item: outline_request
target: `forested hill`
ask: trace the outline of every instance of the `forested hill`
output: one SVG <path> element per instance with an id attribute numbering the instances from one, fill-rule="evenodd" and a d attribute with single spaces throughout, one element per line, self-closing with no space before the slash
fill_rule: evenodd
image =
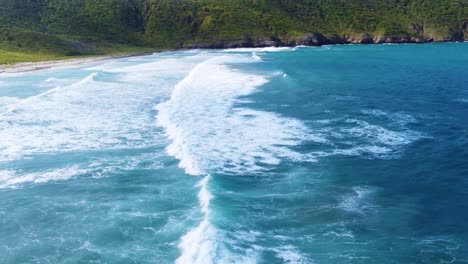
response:
<path id="1" fill-rule="evenodd" d="M 190 47 L 222 47 L 284 45 L 317 45 L 333 43 L 356 43 L 460 41 L 468 37 L 468 0 L 0 0 L 0 50 L 11 52 L 38 52 L 46 54 L 71 55 L 107 53 L 136 46 L 159 49 Z"/>

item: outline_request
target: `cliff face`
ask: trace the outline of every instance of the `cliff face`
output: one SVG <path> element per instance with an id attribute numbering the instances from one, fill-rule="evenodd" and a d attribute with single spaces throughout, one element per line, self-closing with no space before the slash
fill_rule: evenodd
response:
<path id="1" fill-rule="evenodd" d="M 0 0 L 0 49 L 33 50 L 43 47 L 41 52 L 58 52 L 70 54 L 90 53 L 100 50 L 101 42 L 145 46 L 157 48 L 210 48 L 312 45 L 355 43 L 363 44 L 378 43 L 415 43 L 437 41 L 462 41 L 468 37 L 468 0 L 268 0 L 73 0 Z"/>
<path id="2" fill-rule="evenodd" d="M 172 12 L 171 29 L 183 34 L 168 32 L 164 26 L 166 18 L 150 15 L 145 34 L 148 39 L 158 41 L 157 36 L 164 36 L 165 40 L 173 39 L 172 45 L 176 47 L 207 47 L 211 48 L 230 47 L 246 47 L 338 44 L 351 43 L 360 44 L 383 43 L 416 43 L 438 41 L 463 41 L 467 35 L 466 25 L 468 20 L 468 0 L 361 0 L 357 1 L 341 0 L 242 0 L 218 0 L 215 5 L 213 1 L 205 0 L 182 4 L 176 1 L 147 1 L 148 10 L 152 10 L 152 15 L 164 9 L 164 14 Z"/>

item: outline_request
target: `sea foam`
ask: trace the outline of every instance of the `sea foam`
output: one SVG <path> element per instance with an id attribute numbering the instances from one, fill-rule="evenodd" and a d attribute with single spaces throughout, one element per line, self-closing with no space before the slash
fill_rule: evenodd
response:
<path id="1" fill-rule="evenodd" d="M 207 60 L 195 67 L 187 77 L 174 88 L 170 100 L 155 107 L 159 112 L 157 116 L 157 123 L 165 129 L 168 137 L 172 140 L 166 152 L 180 160 L 179 166 L 185 169 L 186 173 L 193 175 L 204 175 L 212 173 L 220 173 L 235 174 L 260 172 L 272 165 L 277 165 L 284 159 L 301 159 L 301 155 L 291 150 L 290 147 L 298 145 L 307 137 L 306 128 L 299 120 L 283 117 L 274 113 L 246 108 L 238 105 L 242 102 L 239 98 L 255 92 L 258 87 L 268 82 L 268 77 L 244 72 L 231 68 L 226 64 L 239 63 L 252 63 L 256 60 L 248 56 L 236 55 L 224 55 Z"/>
<path id="2" fill-rule="evenodd" d="M 259 62 L 256 58 L 246 55 L 221 55 L 204 61 L 194 68 L 187 77 L 175 87 L 169 100 L 156 106 L 157 113 L 157 124 L 164 128 L 171 142 L 166 152 L 179 160 L 179 165 L 189 175 L 231 174 L 258 173 L 282 162 L 283 159 L 300 159 L 302 155 L 291 150 L 290 147 L 300 144 L 307 136 L 305 125 L 296 119 L 283 117 L 274 113 L 250 109 L 240 106 L 245 101 L 240 98 L 251 94 L 268 82 L 268 76 L 243 72 L 227 65 Z M 201 222 L 183 236 L 179 245 L 181 256 L 176 260 L 177 264 L 194 263 L 255 263 L 256 255 L 252 253 L 250 257 L 237 255 L 224 247 L 223 232 L 215 228 L 210 221 L 210 200 L 214 197 L 209 190 L 210 176 L 205 176 L 198 185 L 200 189 L 198 197 L 202 216 Z"/>
<path id="3" fill-rule="evenodd" d="M 179 245 L 179 247 L 182 253 L 180 257 L 176 260 L 175 264 L 198 264 L 213 263 L 215 255 L 215 250 L 216 244 L 215 239 L 217 231 L 212 225 L 209 220 L 210 212 L 209 207 L 212 196 L 208 189 L 208 183 L 210 179 L 210 176 L 206 176 L 197 185 L 200 189 L 198 196 L 201 211 L 203 218 L 199 225 L 192 229 L 183 236 Z"/>
<path id="4" fill-rule="evenodd" d="M 42 183 L 50 181 L 57 181 L 66 180 L 78 175 L 86 173 L 88 171 L 77 166 L 72 166 L 70 167 L 50 170 L 38 172 L 30 173 L 22 173 L 11 170 L 0 170 L 0 188 L 16 188 L 24 184 L 29 183 Z"/>
<path id="5" fill-rule="evenodd" d="M 264 47 L 262 48 L 240 48 L 226 49 L 222 51 L 227 52 L 240 52 L 238 53 L 246 52 L 250 53 L 251 52 L 280 52 L 289 51 L 293 51 L 297 48 L 289 47 Z"/>
<path id="6" fill-rule="evenodd" d="M 150 132 L 155 129 L 153 115 L 151 114 L 154 97 L 161 94 L 162 87 L 169 85 L 162 81 L 160 89 L 151 86 L 124 82 L 119 83 L 102 81 L 97 79 L 101 73 L 92 72 L 86 77 L 70 85 L 56 87 L 30 97 L 14 101 L 3 107 L 0 116 L 0 161 L 10 161 L 33 155 L 47 153 L 77 151 L 106 148 L 111 149 L 133 147 L 139 148 L 153 145 L 158 142 L 158 137 Z M 153 80 L 152 84 L 159 84 Z"/>

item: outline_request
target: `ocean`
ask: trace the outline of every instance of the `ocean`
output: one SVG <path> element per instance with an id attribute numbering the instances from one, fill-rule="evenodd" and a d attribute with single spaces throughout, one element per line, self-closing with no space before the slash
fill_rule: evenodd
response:
<path id="1" fill-rule="evenodd" d="M 0 263 L 174 263 L 178 264 L 243 263 L 468 263 L 468 42 L 415 45 L 344 45 L 313 47 L 174 51 L 29 72 L 0 74 Z"/>

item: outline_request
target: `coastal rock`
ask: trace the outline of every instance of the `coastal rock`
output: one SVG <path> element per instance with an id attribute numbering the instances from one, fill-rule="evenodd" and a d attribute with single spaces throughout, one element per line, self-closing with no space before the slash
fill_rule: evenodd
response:
<path id="1" fill-rule="evenodd" d="M 236 41 L 225 40 L 223 41 L 217 41 L 209 43 L 183 43 L 179 46 L 184 49 L 214 49 L 235 48 L 245 48 L 258 47 L 285 46 L 279 39 L 270 38 L 253 40 L 249 38 L 244 39 L 246 40 Z"/>
<path id="2" fill-rule="evenodd" d="M 181 45 L 181 48 L 194 49 L 211 49 L 232 48 L 239 48 L 249 46 L 249 43 L 244 41 L 214 41 L 216 42 L 206 43 L 191 43 L 185 44 L 185 43 Z"/>
<path id="3" fill-rule="evenodd" d="M 283 46 L 281 41 L 278 39 L 260 39 L 253 42 L 251 46 L 252 47 L 262 47 L 275 46 L 275 47 L 279 46 Z"/>
<path id="4" fill-rule="evenodd" d="M 298 38 L 294 41 L 296 46 L 297 45 L 314 46 L 319 46 L 329 44 L 334 44 L 332 41 L 323 35 L 316 33 L 311 33 L 302 36 Z"/>
<path id="5" fill-rule="evenodd" d="M 321 34 L 315 33 L 308 33 L 296 38 L 286 40 L 280 39 L 274 36 L 267 38 L 257 38 L 259 39 L 246 38 L 242 40 L 233 41 L 229 40 L 217 41 L 206 43 L 182 43 L 179 48 L 186 49 L 213 49 L 236 48 L 274 47 L 303 45 L 306 46 L 319 46 L 333 44 L 359 44 L 408 43 L 448 42 L 449 41 L 463 41 L 464 39 L 465 32 L 460 31 L 460 33 L 455 33 L 451 35 L 443 37 L 437 36 L 433 34 L 428 34 L 422 35 L 417 33 L 390 36 L 384 35 L 373 35 L 366 33 L 361 33 L 357 35 L 350 35 L 340 36 L 336 35 L 327 37 Z M 421 29 L 417 30 L 422 33 Z"/>
<path id="6" fill-rule="evenodd" d="M 400 43 L 400 38 L 398 37 L 393 36 L 389 36 L 388 38 L 387 36 L 385 43 L 389 43 L 387 44 L 394 43 Z"/>
<path id="7" fill-rule="evenodd" d="M 462 25 L 462 27 L 463 39 L 466 40 L 468 39 L 468 21 L 466 22 Z"/>
<path id="8" fill-rule="evenodd" d="M 374 43 L 374 40 L 366 33 L 362 33 L 356 36 L 350 36 L 346 37 L 348 43 L 357 44 L 370 44 Z"/>
<path id="9" fill-rule="evenodd" d="M 337 35 L 336 35 L 329 37 L 329 39 L 330 43 L 328 44 L 349 44 L 349 42 L 344 38 Z"/>
<path id="10" fill-rule="evenodd" d="M 411 43 L 411 37 L 408 35 L 404 35 L 399 39 L 399 43 Z"/>
<path id="11" fill-rule="evenodd" d="M 381 44 L 386 42 L 387 41 L 387 37 L 383 35 L 377 35 L 373 37 L 373 39 L 374 43 Z"/>
<path id="12" fill-rule="evenodd" d="M 415 43 L 423 43 L 428 42 L 427 40 L 422 37 L 414 36 L 413 36 L 410 38 L 410 42 Z"/>

